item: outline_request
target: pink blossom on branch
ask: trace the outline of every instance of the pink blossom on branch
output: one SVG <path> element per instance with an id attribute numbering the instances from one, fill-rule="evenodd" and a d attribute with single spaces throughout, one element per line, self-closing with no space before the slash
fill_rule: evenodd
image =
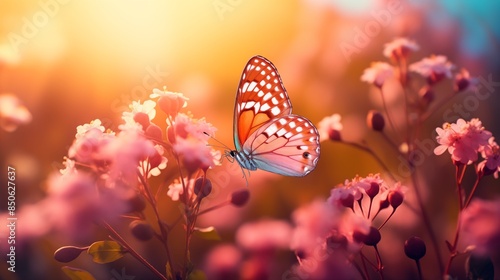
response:
<path id="1" fill-rule="evenodd" d="M 438 82 L 444 78 L 452 78 L 452 74 L 451 70 L 455 67 L 452 63 L 448 61 L 446 56 L 440 55 L 432 55 L 429 57 L 423 58 L 423 59 L 410 65 L 409 70 L 417 73 L 424 77 L 428 80 L 429 84 L 433 84 Z"/>
<path id="2" fill-rule="evenodd" d="M 500 213 L 500 199 L 499 198 L 490 201 L 477 199 L 473 200 L 467 208 L 463 210 L 461 217 L 462 231 L 463 241 L 469 246 L 471 245 L 476 247 L 472 251 L 480 255 L 488 255 L 497 254 L 500 250 L 500 225 L 499 221 Z"/>
<path id="3" fill-rule="evenodd" d="M 492 136 L 491 132 L 484 129 L 480 120 L 476 118 L 468 122 L 462 119 L 457 120 L 457 122 L 452 124 L 448 123 L 443 124 L 443 128 L 435 128 L 438 135 L 436 138 L 440 145 L 433 150 L 436 155 L 440 155 L 447 151 L 451 154 L 453 160 L 467 165 L 477 161 L 479 152 L 488 144 L 488 139 Z"/>
<path id="4" fill-rule="evenodd" d="M 385 62 L 372 62 L 370 67 L 364 70 L 363 74 L 360 80 L 365 82 L 370 83 L 378 87 L 382 87 L 385 81 L 390 78 L 394 76 L 394 70 L 393 66 Z"/>
<path id="5" fill-rule="evenodd" d="M 333 141 L 339 141 L 341 140 L 341 136 L 340 132 L 343 128 L 343 126 L 341 122 L 341 116 L 338 114 L 333 114 L 333 115 L 325 117 L 318 123 L 318 130 L 320 138 L 320 141 L 324 141 L 329 139 Z"/>
<path id="6" fill-rule="evenodd" d="M 482 170 L 483 174 L 494 174 L 494 178 L 498 178 L 498 174 L 500 170 L 500 146 L 495 142 L 494 137 L 488 139 L 488 144 L 483 147 L 481 153 L 482 156 L 485 160 L 479 164 L 478 169 Z"/>
<path id="7" fill-rule="evenodd" d="M 406 39 L 408 38 L 399 37 L 390 42 L 385 44 L 384 47 L 383 54 L 384 56 L 389 58 L 393 58 L 397 60 L 402 58 L 407 57 L 410 52 L 419 50 L 419 47 L 417 43 L 416 43 L 412 40 Z"/>

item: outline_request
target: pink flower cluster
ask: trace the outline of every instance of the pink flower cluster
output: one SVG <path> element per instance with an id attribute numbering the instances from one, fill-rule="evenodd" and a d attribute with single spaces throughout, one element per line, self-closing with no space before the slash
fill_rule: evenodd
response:
<path id="1" fill-rule="evenodd" d="M 439 144 L 434 151 L 435 155 L 440 155 L 447 151 L 451 154 L 451 158 L 454 162 L 468 165 L 477 162 L 479 152 L 485 160 L 481 164 L 482 168 L 488 169 L 487 173 L 493 173 L 497 174 L 500 169 L 500 156 L 498 146 L 493 137 L 491 132 L 485 129 L 479 119 L 475 118 L 468 121 L 460 119 L 455 123 L 447 123 L 443 124 L 442 128 L 435 128 L 438 135 L 436 139 Z"/>
<path id="2" fill-rule="evenodd" d="M 375 246 L 380 240 L 380 230 L 403 202 L 405 188 L 399 183 L 389 186 L 378 174 L 362 177 L 357 177 L 333 189 L 329 198 L 325 201 L 318 200 L 295 211 L 292 216 L 295 226 L 292 235 L 290 248 L 295 251 L 300 264 L 292 270 L 297 275 L 303 274 L 314 275 L 313 279 L 330 279 L 336 275 L 331 273 L 344 273 L 354 278 L 357 272 L 354 268 L 352 261 L 364 246 Z M 382 222 L 375 219 L 381 211 L 389 207 L 393 208 L 392 213 Z M 329 267 L 339 267 L 334 271 Z M 374 224 L 379 224 L 378 228 Z"/>

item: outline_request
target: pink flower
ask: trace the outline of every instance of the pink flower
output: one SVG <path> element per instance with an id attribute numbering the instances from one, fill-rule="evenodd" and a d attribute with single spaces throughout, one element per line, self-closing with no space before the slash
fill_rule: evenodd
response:
<path id="1" fill-rule="evenodd" d="M 192 118 L 185 114 L 179 113 L 175 118 L 174 124 L 168 128 L 168 136 L 171 143 L 175 143 L 177 138 L 181 138 L 186 139 L 190 137 L 194 138 L 206 144 L 208 143 L 209 135 L 213 135 L 217 129 L 211 124 L 206 122 L 204 118 L 200 119 L 196 119 Z"/>
<path id="2" fill-rule="evenodd" d="M 490 137 L 488 141 L 488 145 L 485 145 L 482 149 L 481 154 L 484 159 L 485 159 L 482 163 L 483 166 L 487 168 L 489 172 L 493 172 L 495 176 L 495 178 L 498 178 L 498 173 L 500 170 L 500 149 L 499 145 L 495 142 L 494 137 Z"/>
<path id="3" fill-rule="evenodd" d="M 155 155 L 156 151 L 152 142 L 145 138 L 140 131 L 128 130 L 120 132 L 115 138 L 102 148 L 99 154 L 108 164 L 108 187 L 119 185 L 128 186 L 133 186 L 137 181 L 137 173 L 139 170 L 139 163 L 149 157 Z"/>
<path id="4" fill-rule="evenodd" d="M 474 252 L 481 255 L 486 255 L 497 254 L 500 250 L 500 224 L 499 220 L 500 214 L 500 199 L 497 199 L 490 201 L 475 199 L 471 203 L 462 213 L 461 218 L 463 239 L 466 243 L 466 245 L 471 245 L 475 246 Z"/>
<path id="5" fill-rule="evenodd" d="M 404 38 L 400 37 L 395 39 L 389 43 L 386 43 L 384 46 L 383 54 L 385 57 L 399 59 L 407 56 L 411 51 L 415 51 L 419 50 L 419 46 L 413 41 L 406 38 Z"/>
<path id="6" fill-rule="evenodd" d="M 214 155 L 217 156 L 215 153 L 212 153 L 212 148 L 208 146 L 203 142 L 192 138 L 188 139 L 179 138 L 173 146 L 173 149 L 176 154 L 180 156 L 182 164 L 190 173 L 194 173 L 195 171 L 200 169 L 205 171 L 209 168 L 217 164 L 218 160 Z"/>
<path id="7" fill-rule="evenodd" d="M 293 212 L 292 217 L 295 227 L 292 236 L 290 247 L 292 249 L 306 255 L 310 254 L 313 250 L 325 242 L 330 232 L 339 223 L 340 217 L 340 210 L 337 208 L 323 201 L 317 200 L 312 203 L 298 209 Z"/>
<path id="8" fill-rule="evenodd" d="M 156 115 L 156 109 L 155 111 L 156 102 L 149 100 L 145 100 L 142 104 L 138 101 L 134 101 L 129 105 L 130 111 L 122 112 L 122 118 L 125 123 L 120 125 L 119 128 L 121 130 L 126 130 L 131 128 L 131 127 L 135 128 L 138 124 L 134 118 L 138 113 L 143 113 L 147 115 L 150 121 L 153 120 Z M 146 127 L 141 126 L 142 129 L 146 129 Z"/>
<path id="9" fill-rule="evenodd" d="M 236 240 L 239 245 L 246 250 L 263 252 L 275 249 L 282 249 L 289 248 L 292 229 L 288 222 L 277 220 L 263 220 L 255 222 L 243 224 L 238 230 L 236 234 Z"/>
<path id="10" fill-rule="evenodd" d="M 93 120 L 90 123 L 77 126 L 77 132 L 75 136 L 75 138 L 80 139 L 78 138 L 83 138 L 87 132 L 91 130 L 96 129 L 102 132 L 103 134 L 105 131 L 104 125 L 103 127 L 102 124 L 101 120 L 97 119 Z"/>
<path id="11" fill-rule="evenodd" d="M 153 89 L 153 93 L 150 96 L 150 98 L 158 98 L 158 104 L 161 110 L 168 114 L 169 116 L 174 117 L 178 114 L 181 109 L 187 107 L 187 101 L 190 99 L 186 97 L 181 93 L 173 92 L 166 91 L 166 88 L 164 87 L 163 91 L 158 89 Z"/>
<path id="12" fill-rule="evenodd" d="M 437 83 L 445 77 L 450 79 L 452 76 L 451 70 L 455 67 L 448 61 L 446 56 L 440 55 L 433 55 L 410 65 L 408 70 L 418 73 L 427 79 L 430 84 Z"/>
<path id="13" fill-rule="evenodd" d="M 341 122 L 341 116 L 338 114 L 334 114 L 326 117 L 321 120 L 318 125 L 318 130 L 320 137 L 320 141 L 324 141 L 328 139 L 332 140 L 333 141 L 339 141 L 341 137 L 340 136 L 340 132 L 343 128 L 343 126 Z"/>
<path id="14" fill-rule="evenodd" d="M 167 166 L 168 159 L 164 156 L 164 150 L 163 146 L 159 145 L 155 145 L 154 147 L 155 149 L 155 153 L 151 156 L 149 156 L 147 160 L 144 160 L 140 162 L 140 171 L 142 175 L 147 174 L 147 178 L 151 177 L 152 176 L 158 176 L 160 175 L 162 170 L 166 168 Z"/>
<path id="15" fill-rule="evenodd" d="M 454 88 L 455 92 L 460 92 L 468 90 L 475 90 L 477 87 L 478 82 L 477 78 L 475 78 L 471 77 L 467 69 L 462 68 L 459 73 L 455 75 Z"/>
<path id="16" fill-rule="evenodd" d="M 224 245 L 219 245 L 210 251 L 206 257 L 204 262 L 203 269 L 206 275 L 208 280 L 227 279 L 240 279 L 240 268 L 243 257 L 242 252 L 236 247 L 232 245 L 228 244 L 222 244 Z"/>
<path id="17" fill-rule="evenodd" d="M 488 140 L 492 134 L 483 128 L 481 121 L 478 119 L 473 119 L 468 122 L 460 118 L 457 123 L 451 124 L 447 123 L 443 124 L 443 128 L 436 128 L 437 134 L 438 132 L 437 141 L 440 145 L 433 150 L 436 155 L 441 155 L 447 150 L 452 156 L 452 160 L 466 164 L 470 164 L 474 162 L 478 159 L 478 153 L 484 146 L 488 144 Z"/>
<path id="18" fill-rule="evenodd" d="M 90 176 L 80 172 L 66 175 L 53 175 L 49 180 L 48 197 L 44 200 L 38 203 L 38 206 L 47 211 L 47 223 L 71 237 L 76 239 L 87 236 L 91 231 L 95 222 L 104 219 L 112 219 L 123 213 L 126 207 L 124 200 L 120 196 L 121 194 L 114 192 L 99 192 L 96 187 L 96 181 Z"/>
<path id="19" fill-rule="evenodd" d="M 19 125 L 22 125 L 30 123 L 32 119 L 32 115 L 28 110 L 16 96 L 12 94 L 2 94 L 0 97 L 0 127 L 6 131 L 9 132 L 15 131 Z"/>
<path id="20" fill-rule="evenodd" d="M 180 183 L 172 183 L 169 187 L 167 194 L 173 201 L 178 201 L 180 197 L 183 193 L 183 185 Z"/>
<path id="21" fill-rule="evenodd" d="M 99 125 L 98 126 L 99 122 L 93 122 L 96 124 L 94 127 L 91 122 L 91 124 L 80 126 L 77 129 L 76 138 L 71 146 L 68 151 L 69 158 L 74 159 L 80 163 L 93 164 L 101 164 L 103 159 L 101 152 L 104 147 L 111 141 L 115 138 L 114 134 L 103 133 L 104 128 Z"/>
<path id="22" fill-rule="evenodd" d="M 394 76 L 394 71 L 393 67 L 389 64 L 385 62 L 372 62 L 370 68 L 365 69 L 363 74 L 361 77 L 361 81 L 365 81 L 365 82 L 373 84 L 378 87 L 382 87 L 385 81 L 390 78 Z"/>

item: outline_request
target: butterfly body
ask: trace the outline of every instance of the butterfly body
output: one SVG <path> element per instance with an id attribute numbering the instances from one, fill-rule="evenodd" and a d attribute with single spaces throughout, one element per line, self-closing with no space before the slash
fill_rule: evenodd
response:
<path id="1" fill-rule="evenodd" d="M 287 176 L 305 176 L 316 167 L 320 155 L 319 135 L 314 125 L 304 117 L 292 114 L 292 105 L 275 66 L 268 60 L 260 56 L 253 56 L 245 67 L 238 88 L 235 105 L 234 120 L 234 136 L 235 150 L 229 152 L 229 156 L 234 157 L 241 167 L 250 170 L 260 169 Z"/>

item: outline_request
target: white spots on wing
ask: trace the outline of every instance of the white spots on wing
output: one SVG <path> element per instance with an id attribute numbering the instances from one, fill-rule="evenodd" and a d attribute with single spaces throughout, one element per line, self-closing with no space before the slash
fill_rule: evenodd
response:
<path id="1" fill-rule="evenodd" d="M 259 92 L 260 91 L 259 87 L 256 87 L 252 90 L 255 92 Z"/>
<path id="2" fill-rule="evenodd" d="M 303 130 L 304 129 L 300 126 L 299 125 L 296 129 L 296 132 L 301 133 Z"/>
<path id="3" fill-rule="evenodd" d="M 273 77 L 277 75 L 276 74 L 273 70 L 273 72 L 271 72 L 271 74 Z"/>
<path id="4" fill-rule="evenodd" d="M 248 88 L 249 84 L 248 82 L 245 82 L 242 88 L 242 92 L 246 92 Z"/>
<path id="5" fill-rule="evenodd" d="M 244 105 L 245 110 L 246 109 L 252 108 L 255 104 L 255 103 L 254 101 L 250 101 L 248 102 Z"/>
<path id="6" fill-rule="evenodd" d="M 267 69 L 270 71 L 272 71 L 272 68 L 269 66 L 267 66 Z"/>
<path id="7" fill-rule="evenodd" d="M 277 86 L 275 86 L 274 91 L 278 92 L 279 91 L 279 87 Z"/>
<path id="8" fill-rule="evenodd" d="M 296 127 L 296 123 L 293 121 L 289 123 L 290 128 L 292 128 L 292 129 Z"/>
<path id="9" fill-rule="evenodd" d="M 285 125 L 287 123 L 286 119 L 282 118 L 280 120 L 279 118 L 279 122 L 281 125 Z"/>
<path id="10" fill-rule="evenodd" d="M 278 99 L 277 101 L 276 97 L 273 97 L 271 100 L 271 102 L 275 105 L 279 104 L 278 103 Z"/>
<path id="11" fill-rule="evenodd" d="M 266 83 L 264 80 L 261 80 L 259 84 L 262 88 Z"/>
<path id="12" fill-rule="evenodd" d="M 283 107 L 286 108 L 288 107 L 288 103 L 283 103 Z"/>
<path id="13" fill-rule="evenodd" d="M 269 92 L 265 94 L 263 98 L 263 101 L 265 101 L 269 100 L 272 96 L 273 95 Z"/>
<path id="14" fill-rule="evenodd" d="M 274 135 L 278 129 L 278 128 L 276 124 L 273 124 L 269 126 L 265 131 L 268 135 Z"/>
<path id="15" fill-rule="evenodd" d="M 262 66 L 266 66 L 266 63 L 264 61 L 260 63 Z M 257 60 L 257 62 L 258 62 L 258 61 Z"/>
<path id="16" fill-rule="evenodd" d="M 262 75 L 266 75 L 266 73 L 263 69 L 260 73 Z"/>
<path id="17" fill-rule="evenodd" d="M 255 69 L 255 70 L 260 71 L 261 69 L 260 65 L 259 67 L 258 65 Z"/>
<path id="18" fill-rule="evenodd" d="M 271 109 L 271 113 L 275 116 L 277 116 L 281 111 L 278 107 L 274 107 Z M 281 119 L 280 122 L 281 124 Z M 285 122 L 286 124 L 286 121 Z"/>
<path id="19" fill-rule="evenodd" d="M 237 107 L 237 111 L 241 111 L 241 107 L 245 105 L 241 104 L 241 106 L 238 102 Z"/>
<path id="20" fill-rule="evenodd" d="M 261 107 L 260 102 L 258 102 L 252 107 L 254 107 L 255 113 L 256 115 L 258 113 Z"/>
<path id="21" fill-rule="evenodd" d="M 259 91 L 258 96 L 260 99 L 263 95 L 264 97 L 264 92 L 263 91 Z"/>
<path id="22" fill-rule="evenodd" d="M 276 135 L 279 137 L 281 137 L 287 133 L 287 130 L 284 128 L 282 128 L 280 129 L 276 132 Z"/>
<path id="23" fill-rule="evenodd" d="M 284 100 L 285 96 L 283 92 L 280 92 L 280 95 L 279 95 L 282 100 L 283 98 Z"/>
<path id="24" fill-rule="evenodd" d="M 268 75 L 266 77 L 267 80 L 270 80 L 271 77 Z"/>
<path id="25" fill-rule="evenodd" d="M 307 150 L 308 148 L 309 147 L 304 145 L 300 145 L 296 147 L 300 150 Z"/>
<path id="26" fill-rule="evenodd" d="M 246 73 L 243 73 L 242 75 L 242 79 L 243 81 L 246 77 Z"/>
<path id="27" fill-rule="evenodd" d="M 257 85 L 257 82 L 253 81 L 249 84 L 248 89 L 248 91 L 251 91 L 255 89 Z"/>
<path id="28" fill-rule="evenodd" d="M 284 138 L 290 139 L 293 135 L 293 133 L 289 131 L 287 133 L 286 132 L 284 136 L 286 137 Z"/>
<path id="29" fill-rule="evenodd" d="M 272 86 L 270 86 L 272 85 L 268 83 L 266 86 L 267 89 L 270 90 Z"/>
<path id="30" fill-rule="evenodd" d="M 278 81 L 275 77 L 274 82 L 275 83 L 276 83 L 277 85 Z"/>
<path id="31" fill-rule="evenodd" d="M 262 105 L 261 108 L 262 111 L 266 111 L 270 109 L 271 108 L 269 104 L 267 103 L 266 103 Z"/>

